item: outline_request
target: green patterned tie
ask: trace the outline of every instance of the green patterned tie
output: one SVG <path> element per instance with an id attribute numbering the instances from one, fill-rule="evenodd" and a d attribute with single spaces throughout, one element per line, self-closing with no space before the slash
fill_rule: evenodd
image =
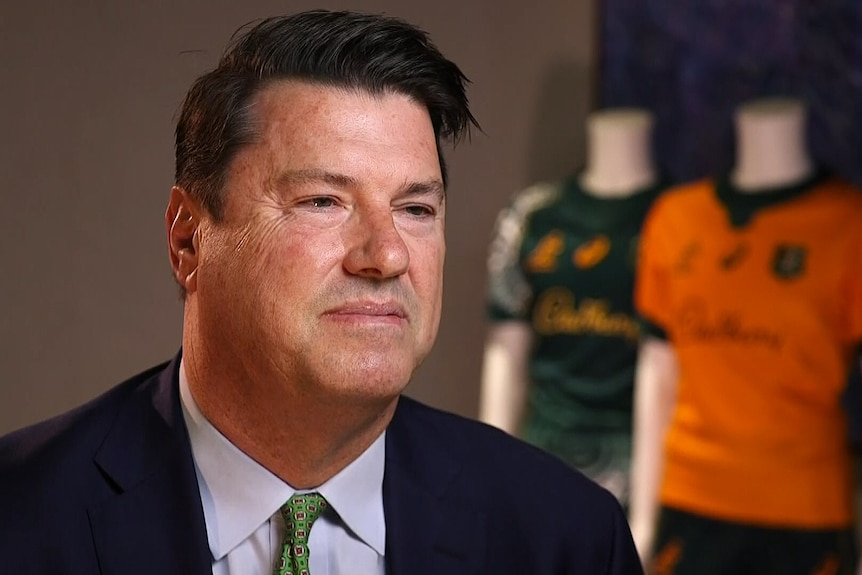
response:
<path id="1" fill-rule="evenodd" d="M 313 523 L 323 512 L 327 507 L 327 502 L 319 493 L 294 494 L 280 510 L 285 522 L 286 529 L 280 558 L 274 570 L 274 575 L 309 575 L 309 553 L 308 540 Z"/>

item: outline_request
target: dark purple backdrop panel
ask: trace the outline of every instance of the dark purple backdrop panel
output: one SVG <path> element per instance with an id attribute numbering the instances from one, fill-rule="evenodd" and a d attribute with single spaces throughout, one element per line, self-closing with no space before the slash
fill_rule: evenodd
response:
<path id="1" fill-rule="evenodd" d="M 804 99 L 809 105 L 809 145 L 812 155 L 823 167 L 862 184 L 862 2 L 855 0 L 772 0 L 764 3 L 747 0 L 698 0 L 690 3 L 673 0 L 604 0 L 602 4 L 602 27 L 599 98 L 601 106 L 638 106 L 650 109 L 656 116 L 655 147 L 657 160 L 672 181 L 685 181 L 727 170 L 733 162 L 732 110 L 740 103 L 760 96 L 792 96 Z"/>

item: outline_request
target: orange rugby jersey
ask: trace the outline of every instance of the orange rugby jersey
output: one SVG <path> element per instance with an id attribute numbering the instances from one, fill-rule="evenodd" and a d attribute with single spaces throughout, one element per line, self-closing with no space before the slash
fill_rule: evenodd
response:
<path id="1" fill-rule="evenodd" d="M 745 195 L 733 189 L 726 180 L 697 182 L 668 191 L 653 207 L 644 225 L 636 287 L 636 306 L 655 334 L 667 337 L 677 353 L 680 369 L 676 405 L 665 441 L 665 465 L 660 498 L 664 504 L 721 519 L 779 526 L 806 527 L 838 527 L 852 524 L 852 486 L 846 424 L 840 400 L 850 364 L 862 339 L 862 194 L 857 188 L 834 179 L 815 178 L 799 186 Z"/>

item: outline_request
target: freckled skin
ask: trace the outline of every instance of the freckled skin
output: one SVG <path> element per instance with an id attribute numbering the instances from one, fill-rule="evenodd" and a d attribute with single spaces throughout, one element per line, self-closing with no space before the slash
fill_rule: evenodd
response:
<path id="1" fill-rule="evenodd" d="M 257 142 L 240 150 L 231 165 L 224 191 L 226 200 L 223 220 L 217 223 L 201 211 L 195 238 L 197 264 L 185 308 L 184 359 L 192 390 L 205 415 L 235 444 L 295 486 L 325 480 L 368 446 L 389 423 L 398 396 L 433 345 L 441 314 L 445 205 L 439 160 L 430 119 L 424 106 L 401 94 L 375 95 L 299 82 L 280 82 L 267 87 L 254 100 L 262 134 Z M 286 453 L 283 446 L 300 438 L 308 442 L 308 454 Z"/>

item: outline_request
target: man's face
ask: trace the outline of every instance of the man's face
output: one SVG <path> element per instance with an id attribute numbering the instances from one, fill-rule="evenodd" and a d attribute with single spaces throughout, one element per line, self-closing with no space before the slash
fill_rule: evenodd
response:
<path id="1" fill-rule="evenodd" d="M 401 392 L 435 340 L 440 317 L 444 255 L 445 198 L 434 134 L 426 108 L 402 94 L 375 95 L 299 82 L 282 82 L 266 87 L 253 101 L 260 139 L 239 151 L 230 166 L 224 190 L 224 219 L 217 223 L 206 217 L 199 230 L 199 263 L 194 297 L 203 337 L 224 362 L 252 377 L 268 379 L 290 387 L 292 393 L 312 393 L 324 398 L 390 398 Z"/>

